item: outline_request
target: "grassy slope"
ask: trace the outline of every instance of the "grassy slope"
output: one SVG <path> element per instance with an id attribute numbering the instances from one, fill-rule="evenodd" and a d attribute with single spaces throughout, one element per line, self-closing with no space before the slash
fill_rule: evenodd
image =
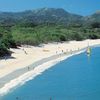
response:
<path id="1" fill-rule="evenodd" d="M 92 29 L 81 27 L 68 27 L 57 25 L 59 26 L 55 25 L 57 26 L 53 25 L 47 25 L 49 26 L 43 25 L 38 25 L 40 26 L 30 27 L 13 27 L 12 29 L 12 33 L 14 40 L 18 43 L 24 44 L 37 45 L 41 43 L 45 43 L 58 41 L 58 42 L 62 41 L 75 40 L 81 40 L 89 38 L 96 39 L 96 38 L 100 38 L 100 29 Z"/>

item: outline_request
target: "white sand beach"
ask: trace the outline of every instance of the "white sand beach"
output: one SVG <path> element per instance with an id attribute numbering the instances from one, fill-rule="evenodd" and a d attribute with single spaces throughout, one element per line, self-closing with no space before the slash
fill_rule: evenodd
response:
<path id="1" fill-rule="evenodd" d="M 48 61 L 50 62 L 45 62 L 44 60 L 43 64 L 38 66 L 33 70 L 30 70 L 30 68 L 30 65 L 35 63 L 35 62 L 45 58 L 51 57 L 51 56 L 60 54 L 61 53 L 73 51 L 78 50 L 84 48 L 86 48 L 88 45 L 89 43 L 89 46 L 100 45 L 100 39 L 96 40 L 93 40 L 77 41 L 73 41 L 61 43 L 54 43 L 44 44 L 43 47 L 25 46 L 19 47 L 19 49 L 12 49 L 10 50 L 14 53 L 12 53 L 12 58 L 5 59 L 1 59 L 0 62 L 0 83 L 2 83 L 3 84 L 3 88 L 1 85 L 0 93 L 5 90 L 6 91 L 11 88 L 10 85 L 10 84 L 4 82 L 4 84 L 2 81 L 3 77 L 4 78 L 6 79 L 8 75 L 10 75 L 12 73 L 16 72 L 18 70 L 27 69 L 27 70 L 28 71 L 26 71 L 22 72 L 22 75 L 20 71 L 19 77 L 18 75 L 15 75 L 15 80 L 14 78 L 12 82 L 11 80 L 13 79 L 9 79 L 9 81 L 11 84 L 17 80 L 17 83 L 19 79 L 19 83 L 24 80 L 29 80 L 29 77 L 32 76 L 34 77 L 35 76 L 39 74 L 50 67 L 52 67 L 52 65 L 56 64 L 59 60 L 63 60 L 67 58 L 68 57 L 69 57 L 66 53 L 65 56 L 61 58 L 60 59 L 58 55 L 58 58 L 51 60 Z M 24 77 L 27 77 L 23 79 L 22 77 L 24 74 Z M 13 86 L 11 87 L 13 87 L 17 85 L 19 84 L 17 84 Z M 29 65 L 29 69 L 28 70 L 28 68 Z"/>

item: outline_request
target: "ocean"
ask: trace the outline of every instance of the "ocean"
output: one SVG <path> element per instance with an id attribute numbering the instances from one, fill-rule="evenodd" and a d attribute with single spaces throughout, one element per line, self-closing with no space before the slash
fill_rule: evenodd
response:
<path id="1" fill-rule="evenodd" d="M 86 52 L 73 56 L 57 64 L 51 68 L 47 70 L 40 75 L 35 78 L 34 79 L 27 82 L 23 85 L 15 88 L 5 95 L 1 97 L 0 96 L 0 100 L 100 100 L 100 47 L 94 47 L 96 48 L 92 48 L 92 50 L 91 55 L 87 55 Z"/>

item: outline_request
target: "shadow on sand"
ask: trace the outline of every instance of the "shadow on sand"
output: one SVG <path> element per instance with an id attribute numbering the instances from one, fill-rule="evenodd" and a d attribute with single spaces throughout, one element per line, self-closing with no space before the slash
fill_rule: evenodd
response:
<path id="1" fill-rule="evenodd" d="M 12 55 L 6 55 L 8 56 L 0 57 L 1 61 L 2 60 L 14 59 L 15 59 L 17 58 L 10 56 Z"/>

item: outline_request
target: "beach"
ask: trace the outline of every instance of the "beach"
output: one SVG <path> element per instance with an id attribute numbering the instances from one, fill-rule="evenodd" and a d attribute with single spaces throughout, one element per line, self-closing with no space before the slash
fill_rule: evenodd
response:
<path id="1" fill-rule="evenodd" d="M 30 46 L 23 46 L 18 48 L 20 49 L 11 49 L 12 53 L 12 57 L 7 59 L 1 59 L 0 62 L 0 94 L 4 93 L 13 87 L 21 83 L 24 84 L 25 80 L 30 80 L 32 76 L 34 77 L 40 74 L 47 69 L 51 67 L 60 61 L 66 59 L 71 56 L 75 54 L 77 54 L 83 52 L 82 50 L 88 46 L 88 45 L 91 46 L 100 45 L 100 39 L 96 40 L 92 40 L 78 41 L 73 41 L 61 43 L 55 43 L 43 44 L 43 45 L 38 47 Z M 78 52 L 79 51 L 81 52 Z M 11 85 L 12 84 L 14 85 Z"/>

